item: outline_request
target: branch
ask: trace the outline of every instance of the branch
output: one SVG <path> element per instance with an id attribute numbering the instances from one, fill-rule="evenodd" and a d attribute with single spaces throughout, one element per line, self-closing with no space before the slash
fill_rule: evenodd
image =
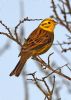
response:
<path id="1" fill-rule="evenodd" d="M 21 46 L 23 45 L 20 43 L 20 42 L 10 35 L 8 33 L 0 32 L 0 34 L 4 35 L 10 39 L 14 41 Z"/>
<path id="2" fill-rule="evenodd" d="M 54 1 L 55 0 L 51 0 L 52 7 L 51 7 L 53 10 L 54 15 L 51 16 L 56 19 L 58 22 L 59 20 L 60 25 L 61 24 L 71 33 L 70 23 L 71 25 L 70 20 L 68 23 L 67 17 L 67 13 L 65 7 L 65 6 L 68 7 L 69 12 L 71 12 L 71 10 L 69 6 L 70 6 L 70 4 L 69 2 L 68 4 L 69 0 L 65 0 L 68 2 L 66 3 L 63 2 L 65 1 L 60 0 L 63 6 L 60 6 L 60 4 L 56 5 Z M 61 13 L 63 16 L 62 15 L 63 18 L 63 19 L 60 17 L 61 15 L 59 15 L 56 9 L 57 8 L 59 7 L 59 11 L 60 9 Z"/>
<path id="3" fill-rule="evenodd" d="M 44 60 L 43 60 L 39 57 L 40 58 L 36 57 L 35 58 L 34 60 L 38 61 L 38 62 L 44 66 L 45 66 L 45 68 L 49 69 L 51 72 L 52 70 L 52 72 L 64 77 L 65 78 L 69 80 L 71 80 L 71 78 L 67 76 L 59 71 L 53 69 L 50 65 L 48 67 L 47 62 L 46 64 Z"/>
<path id="4" fill-rule="evenodd" d="M 46 81 L 45 81 L 45 79 L 43 78 L 42 79 L 39 79 L 35 77 L 36 72 L 32 73 L 26 75 L 32 75 L 33 79 L 27 79 L 28 80 L 34 81 L 37 87 L 39 88 L 39 90 L 45 95 L 45 100 L 47 98 L 48 100 L 52 100 L 51 98 L 52 98 L 53 92 L 54 91 L 54 85 L 55 85 L 55 77 L 54 77 L 53 87 L 51 91 Z M 46 90 L 44 88 L 43 89 L 41 83 L 39 83 L 40 82 L 44 83 L 45 86 L 46 88 Z M 47 90 L 47 91 L 46 90 Z"/>
<path id="5" fill-rule="evenodd" d="M 13 37 L 11 32 L 9 28 L 1 21 L 0 20 L 0 24 L 4 27 L 5 27 L 5 28 L 9 33 L 10 36 Z"/>
<path id="6" fill-rule="evenodd" d="M 30 19 L 27 17 L 25 18 L 24 19 L 19 21 L 19 22 L 15 27 L 15 32 L 17 38 L 17 30 L 20 25 L 26 21 L 39 21 L 44 19 Z"/>

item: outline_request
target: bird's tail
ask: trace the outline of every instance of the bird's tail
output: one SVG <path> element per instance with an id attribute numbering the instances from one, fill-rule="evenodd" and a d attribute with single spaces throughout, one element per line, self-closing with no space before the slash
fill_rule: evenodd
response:
<path id="1" fill-rule="evenodd" d="M 27 55 L 25 56 L 24 54 L 24 57 L 21 57 L 18 63 L 14 69 L 10 74 L 10 76 L 14 75 L 18 77 L 20 74 L 24 66 L 24 65 L 29 57 Z"/>

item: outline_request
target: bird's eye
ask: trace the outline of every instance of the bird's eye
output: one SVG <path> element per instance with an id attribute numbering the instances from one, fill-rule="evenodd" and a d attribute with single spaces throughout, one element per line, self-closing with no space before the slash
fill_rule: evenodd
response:
<path id="1" fill-rule="evenodd" d="M 48 22 L 48 24 L 51 24 L 51 22 Z"/>

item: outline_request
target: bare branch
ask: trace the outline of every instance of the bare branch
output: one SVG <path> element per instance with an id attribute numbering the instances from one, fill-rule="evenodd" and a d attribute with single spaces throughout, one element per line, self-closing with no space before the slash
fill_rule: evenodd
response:
<path id="1" fill-rule="evenodd" d="M 25 18 L 24 19 L 19 21 L 19 22 L 15 27 L 15 33 L 17 36 L 17 30 L 20 25 L 26 21 L 39 21 L 44 19 L 30 19 L 27 17 Z"/>
<path id="2" fill-rule="evenodd" d="M 37 61 L 48 69 L 57 74 L 64 77 L 65 78 L 69 80 L 71 80 L 71 78 L 65 75 L 59 71 L 55 70 L 50 66 L 46 65 L 48 64 L 44 62 L 46 61 L 42 61 L 44 60 L 38 58 L 38 57 L 35 58 L 36 60 Z"/>
<path id="3" fill-rule="evenodd" d="M 5 27 L 5 28 L 9 33 L 11 37 L 13 37 L 11 32 L 9 28 L 1 21 L 0 20 L 0 24 Z"/>
<path id="4" fill-rule="evenodd" d="M 51 0 L 52 7 L 51 7 L 53 10 L 54 15 L 51 16 L 56 19 L 58 22 L 59 20 L 60 25 L 61 23 L 71 34 L 71 29 L 69 23 L 67 19 L 67 13 L 65 9 L 65 6 L 67 6 L 70 14 L 71 10 L 69 0 L 65 0 L 68 2 L 64 3 L 64 1 L 60 0 L 63 6 L 62 7 L 58 4 L 57 6 L 54 1 L 55 0 Z M 59 7 L 59 9 L 61 12 L 64 18 L 64 19 L 61 18 L 56 9 L 56 7 Z"/>
<path id="5" fill-rule="evenodd" d="M 43 78 L 42 79 L 39 79 L 35 77 L 35 72 L 34 73 L 31 73 L 26 75 L 32 75 L 33 79 L 28 79 L 28 80 L 34 81 L 37 87 L 40 89 L 40 91 L 45 95 L 45 99 L 44 100 L 46 100 L 46 97 L 48 100 L 53 100 L 51 99 L 52 98 L 53 92 L 54 91 L 54 85 L 55 85 L 55 78 L 53 83 L 53 88 L 52 88 L 52 91 L 50 89 L 46 81 L 45 81 L 45 79 Z M 41 83 L 38 82 L 43 82 L 46 88 L 46 90 L 42 86 Z M 47 90 L 47 91 L 46 91 Z"/>
<path id="6" fill-rule="evenodd" d="M 23 45 L 13 37 L 6 33 L 2 32 L 0 32 L 0 34 L 4 35 L 14 41 L 21 46 Z"/>

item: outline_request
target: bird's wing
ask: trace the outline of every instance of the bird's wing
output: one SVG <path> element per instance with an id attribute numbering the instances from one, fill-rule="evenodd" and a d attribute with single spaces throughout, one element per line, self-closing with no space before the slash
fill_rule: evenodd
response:
<path id="1" fill-rule="evenodd" d="M 38 28 L 39 29 L 37 29 L 33 31 L 25 42 L 21 50 L 21 53 L 31 50 L 35 50 L 39 49 L 45 45 L 48 44 L 48 46 L 51 42 L 52 44 L 53 38 L 53 33 L 48 32 Z"/>

